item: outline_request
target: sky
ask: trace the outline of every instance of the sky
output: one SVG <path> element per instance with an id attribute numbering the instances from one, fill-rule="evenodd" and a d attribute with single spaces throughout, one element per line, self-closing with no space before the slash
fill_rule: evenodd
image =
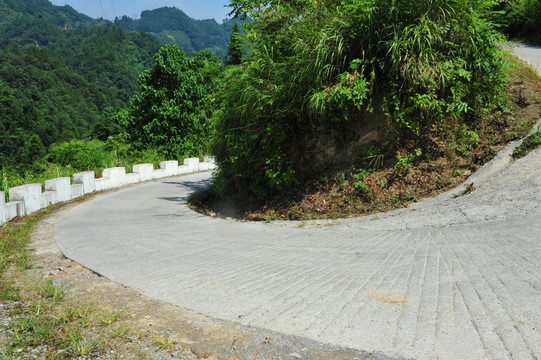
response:
<path id="1" fill-rule="evenodd" d="M 230 9 L 223 6 L 230 2 L 227 0 L 49 0 L 55 5 L 69 5 L 76 10 L 93 18 L 105 18 L 110 20 L 114 20 L 115 16 L 120 17 L 126 15 L 132 18 L 139 18 L 142 10 L 151 10 L 165 6 L 178 8 L 182 10 L 189 16 L 195 19 L 207 19 L 214 18 L 220 25 L 225 18 Z"/>

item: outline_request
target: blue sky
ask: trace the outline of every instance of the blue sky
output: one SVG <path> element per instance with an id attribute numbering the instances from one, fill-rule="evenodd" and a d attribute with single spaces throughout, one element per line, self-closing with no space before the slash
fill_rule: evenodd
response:
<path id="1" fill-rule="evenodd" d="M 121 17 L 125 15 L 139 18 L 142 10 L 150 10 L 166 6 L 171 7 L 176 7 L 184 11 L 186 14 L 195 19 L 205 19 L 214 18 L 220 24 L 229 11 L 229 8 L 225 8 L 224 5 L 228 4 L 229 0 L 49 0 L 55 5 L 70 5 L 76 10 L 91 17 L 96 18 L 102 17 L 111 20 L 116 16 Z"/>

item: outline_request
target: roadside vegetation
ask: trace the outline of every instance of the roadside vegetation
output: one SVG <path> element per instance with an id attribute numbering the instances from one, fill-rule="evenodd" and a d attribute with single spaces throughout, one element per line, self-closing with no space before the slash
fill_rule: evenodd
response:
<path id="1" fill-rule="evenodd" d="M 359 1 L 291 2 L 287 4 L 252 1 L 232 1 L 233 15 L 252 19 L 244 28 L 244 41 L 250 51 L 240 67 L 229 69 L 225 77 L 229 90 L 223 93 L 212 148 L 220 168 L 212 190 L 193 199 L 194 207 L 207 208 L 208 213 L 219 213 L 219 205 L 226 196 L 230 202 L 236 202 L 244 218 L 256 220 L 330 218 L 353 216 L 400 207 L 455 186 L 492 157 L 505 142 L 526 135 L 538 117 L 538 78 L 532 73 L 524 77 L 524 69 L 503 52 L 499 45 L 504 39 L 491 19 L 502 14 L 493 12 L 492 1 L 395 2 L 396 1 Z"/>
<path id="2" fill-rule="evenodd" d="M 61 359 L 95 354 L 107 339 L 125 335 L 127 330 L 113 325 L 118 318 L 119 314 L 95 312 L 92 306 L 80 304 L 66 304 L 62 301 L 67 293 L 62 283 L 51 279 L 44 279 L 39 283 L 23 286 L 8 274 L 33 268 L 33 257 L 28 249 L 30 233 L 33 229 L 35 224 L 53 209 L 50 208 L 0 228 L 0 294 L 2 315 L 0 325 L 0 359 L 36 358 L 45 359 Z"/>
<path id="3" fill-rule="evenodd" d="M 42 271 L 37 268 L 34 255 L 31 249 L 31 234 L 35 228 L 36 224 L 58 207 L 57 205 L 0 227 L 0 360 L 29 359 L 106 359 L 129 358 L 145 359 L 177 356 L 184 359 L 197 359 L 198 357 L 171 335 L 161 335 L 143 336 L 128 312 L 133 316 L 136 311 L 132 308 L 115 309 L 109 302 L 96 302 L 71 292 L 78 291 L 65 285 L 62 274 L 66 274 L 63 269 L 50 267 Z M 35 272 L 34 276 L 25 276 L 25 272 Z"/>
<path id="4" fill-rule="evenodd" d="M 541 45 L 541 5 L 539 0 L 499 0 L 495 8 L 496 11 L 492 13 L 492 20 L 499 25 L 501 30 L 512 39 L 534 44 Z"/>

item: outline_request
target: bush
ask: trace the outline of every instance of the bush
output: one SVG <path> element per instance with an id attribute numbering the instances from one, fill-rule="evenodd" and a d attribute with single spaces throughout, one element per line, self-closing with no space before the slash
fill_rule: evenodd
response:
<path id="1" fill-rule="evenodd" d="M 455 0 L 451 1 L 331 0 L 306 3 L 300 0 L 283 3 L 240 0 L 232 0 L 233 15 L 254 19 L 243 26 L 251 49 L 247 64 L 237 71 L 232 71 L 226 79 L 228 90 L 224 97 L 213 148 L 220 170 L 221 188 L 261 199 L 267 199 L 282 191 L 291 191 L 325 168 L 325 161 L 316 161 L 308 156 L 316 139 L 331 137 L 345 148 L 358 139 L 353 130 L 376 122 L 388 139 L 428 137 L 436 141 L 450 136 L 445 132 L 474 131 L 482 109 L 492 106 L 505 82 L 505 63 L 501 58 L 497 44 L 501 38 L 484 16 L 492 1 Z M 447 121 L 459 126 L 444 126 Z"/>

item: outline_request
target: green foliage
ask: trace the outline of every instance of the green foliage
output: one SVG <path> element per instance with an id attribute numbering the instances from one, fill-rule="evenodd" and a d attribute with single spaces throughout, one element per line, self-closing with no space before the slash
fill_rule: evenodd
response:
<path id="1" fill-rule="evenodd" d="M 0 126 L 0 167 L 17 168 L 22 172 L 32 168 L 34 162 L 42 158 L 51 144 L 60 140 L 86 137 L 97 121 L 111 123 L 110 119 L 102 120 L 126 103 L 137 89 L 137 75 L 152 63 L 152 57 L 159 48 L 159 42 L 149 35 L 134 33 L 127 34 L 120 29 L 109 26 L 97 27 L 99 22 L 77 13 L 71 7 L 55 7 L 45 0 L 16 1 L 1 0 L 0 9 L 5 16 L 0 19 Z M 104 139 L 113 134 L 109 130 Z"/>
<path id="2" fill-rule="evenodd" d="M 100 169 L 117 166 L 119 161 L 118 155 L 118 149 L 111 151 L 111 146 L 107 143 L 96 140 L 72 140 L 72 141 L 57 143 L 51 146 L 47 155 L 46 160 L 51 163 L 57 164 L 61 166 L 69 166 L 75 169 L 84 170 L 89 170 Z M 122 145 L 124 148 L 128 145 Z"/>
<path id="3" fill-rule="evenodd" d="M 96 88 L 90 85 L 79 75 L 55 57 L 43 50 L 32 46 L 22 50 L 16 45 L 9 49 L 0 50 L 0 115 L 0 162 L 1 166 L 17 166 L 23 169 L 28 168 L 36 160 L 44 156 L 47 149 L 51 144 L 61 138 L 79 137 L 86 133 L 99 113 L 99 107 L 104 106 L 109 101 Z"/>
<path id="4" fill-rule="evenodd" d="M 155 35 L 162 43 L 169 44 L 174 44 L 178 46 L 186 52 L 190 54 L 201 50 L 208 50 L 213 52 L 216 56 L 223 57 L 227 54 L 226 52 L 229 35 L 230 24 L 219 25 L 214 19 L 200 20 L 195 20 L 190 18 L 181 9 L 170 7 L 164 7 L 153 10 L 142 11 L 140 19 L 135 20 L 125 16 L 115 19 L 114 24 L 127 31 L 142 31 Z"/>
<path id="5" fill-rule="evenodd" d="M 541 2 L 538 0 L 499 0 L 495 12 L 490 15 L 494 21 L 502 26 L 502 30 L 508 35 L 513 38 L 520 38 L 536 44 L 541 45 Z"/>
<path id="6" fill-rule="evenodd" d="M 435 139 L 456 138 L 454 131 L 475 131 L 481 110 L 494 106 L 506 81 L 506 63 L 501 58 L 498 43 L 502 38 L 485 18 L 493 1 L 454 0 L 450 1 L 367 0 L 277 1 L 233 0 L 231 15 L 254 20 L 243 25 L 250 54 L 242 70 L 231 72 L 226 79 L 228 91 L 224 96 L 214 149 L 220 168 L 220 174 L 228 189 L 259 198 L 268 198 L 283 190 L 294 190 L 297 185 L 311 178 L 324 167 L 305 158 L 313 138 L 332 133 L 346 147 L 352 139 L 351 129 L 360 128 L 365 124 L 378 123 L 391 142 L 393 137 L 417 139 L 423 136 Z M 449 119 L 459 127 L 444 126 Z"/>
<path id="7" fill-rule="evenodd" d="M 237 23 L 232 26 L 231 35 L 227 51 L 228 55 L 228 60 L 227 58 L 226 64 L 235 65 L 240 65 L 242 58 L 244 54 L 244 50 L 242 40 L 240 33 L 239 27 Z"/>
<path id="8" fill-rule="evenodd" d="M 364 169 L 360 169 L 358 173 L 354 175 L 354 182 L 351 184 L 357 189 L 367 190 L 369 189 L 369 185 L 365 182 L 365 180 L 370 174 L 368 171 Z"/>
<path id="9" fill-rule="evenodd" d="M 541 147 L 541 129 L 528 136 L 514 151 L 512 155 L 513 159 L 519 159 L 525 156 L 537 148 Z"/>
<path id="10" fill-rule="evenodd" d="M 132 98 L 130 107 L 127 111 L 119 113 L 117 120 L 121 126 L 126 132 L 129 140 L 140 148 L 163 147 L 166 156 L 180 158 L 186 156 L 199 156 L 205 152 L 211 129 L 212 106 L 211 91 L 220 71 L 220 67 L 217 58 L 207 51 L 200 51 L 191 57 L 187 55 L 175 45 L 166 45 L 156 54 L 154 67 L 142 73 L 139 80 L 140 86 L 140 92 Z"/>

